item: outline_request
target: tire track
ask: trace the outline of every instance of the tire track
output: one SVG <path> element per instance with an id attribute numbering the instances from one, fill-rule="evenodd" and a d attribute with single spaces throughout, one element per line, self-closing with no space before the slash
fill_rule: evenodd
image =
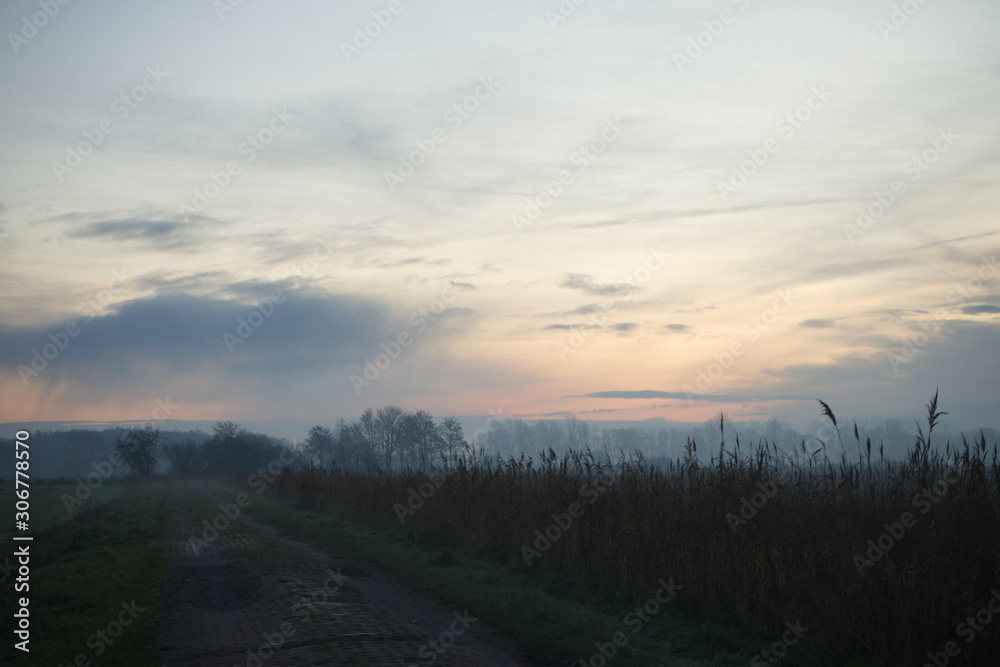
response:
<path id="1" fill-rule="evenodd" d="M 369 564 L 332 556 L 309 544 L 284 537 L 270 527 L 239 516 L 211 542 L 192 542 L 191 537 L 202 537 L 203 521 L 219 514 L 219 500 L 200 482 L 173 482 L 170 487 L 166 506 L 167 526 L 158 544 L 166 550 L 160 654 L 164 666 L 233 667 L 276 667 L 288 665 L 440 665 L 460 667 L 501 667 L 528 666 L 515 647 L 486 625 L 387 572 Z"/>

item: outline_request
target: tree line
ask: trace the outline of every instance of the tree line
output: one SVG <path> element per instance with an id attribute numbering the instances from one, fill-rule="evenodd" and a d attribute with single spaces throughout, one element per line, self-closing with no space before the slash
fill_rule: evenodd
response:
<path id="1" fill-rule="evenodd" d="M 368 409 L 356 421 L 339 420 L 335 428 L 313 426 L 301 449 L 296 451 L 287 442 L 263 434 L 250 432 L 232 421 L 218 422 L 213 428 L 213 433 L 204 443 L 192 439 L 170 443 L 154 424 L 119 432 L 114 448 L 132 473 L 144 476 L 153 475 L 162 459 L 170 465 L 170 472 L 186 476 L 243 475 L 266 467 L 287 449 L 296 454 L 302 463 L 310 463 L 325 468 L 333 466 L 381 470 L 400 468 L 426 469 L 454 461 L 469 449 L 460 424 L 454 417 L 446 417 L 437 424 L 432 415 L 424 410 L 409 412 L 397 406 Z"/>
<path id="2" fill-rule="evenodd" d="M 355 421 L 339 420 L 335 429 L 315 425 L 310 431 L 305 443 L 304 453 L 319 466 L 326 467 L 333 465 L 380 470 L 399 468 L 427 469 L 431 466 L 454 461 L 469 448 L 459 422 L 453 417 L 444 418 L 440 423 L 435 423 L 433 416 L 425 411 L 408 412 L 397 406 L 386 406 L 376 410 L 369 408 Z"/>

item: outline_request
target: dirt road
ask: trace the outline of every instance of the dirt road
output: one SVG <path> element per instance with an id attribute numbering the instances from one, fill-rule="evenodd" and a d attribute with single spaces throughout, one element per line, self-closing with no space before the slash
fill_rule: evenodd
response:
<path id="1" fill-rule="evenodd" d="M 439 665 L 472 667 L 529 665 L 512 644 L 462 609 L 450 606 L 376 566 L 328 554 L 311 545 L 278 534 L 276 530 L 241 516 L 209 542 L 191 540 L 204 534 L 203 518 L 211 522 L 220 512 L 218 499 L 201 483 L 174 482 L 167 501 L 168 524 L 161 542 L 167 551 L 160 653 L 163 666 L 264 667 L 315 665 Z"/>

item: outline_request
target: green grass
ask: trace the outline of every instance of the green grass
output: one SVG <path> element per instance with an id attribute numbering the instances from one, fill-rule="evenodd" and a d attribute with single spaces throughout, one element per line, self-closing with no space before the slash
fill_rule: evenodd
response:
<path id="1" fill-rule="evenodd" d="M 122 482 L 104 482 L 94 490 L 84 485 L 79 495 L 87 497 L 81 501 L 77 496 L 78 484 L 74 482 L 53 482 L 29 480 L 29 509 L 30 521 L 28 534 L 34 534 L 41 530 L 45 530 L 71 519 L 87 509 L 117 498 L 126 488 Z M 0 505 L 3 509 L 4 516 L 0 523 L 0 540 L 7 542 L 15 532 L 14 519 L 15 505 L 18 500 L 15 494 L 16 489 L 14 480 L 0 480 Z"/>
<path id="2" fill-rule="evenodd" d="M 299 508 L 288 503 L 250 493 L 253 502 L 245 511 L 252 517 L 288 533 L 315 542 L 335 554 L 375 563 L 438 595 L 458 610 L 466 610 L 511 638 L 540 665 L 579 665 L 582 658 L 584 665 L 597 650 L 596 644 L 606 644 L 620 631 L 628 640 L 608 664 L 647 667 L 745 666 L 762 645 L 730 629 L 698 626 L 666 606 L 637 628 L 635 621 L 626 627 L 624 618 L 642 601 L 623 591 L 608 595 L 597 595 L 576 579 L 558 575 L 540 576 L 417 544 L 405 533 L 375 529 L 322 512 Z M 231 502 L 238 490 L 220 483 L 209 483 L 213 492 Z"/>
<path id="3" fill-rule="evenodd" d="M 81 653 L 86 661 L 79 664 L 138 667 L 159 664 L 155 651 L 164 552 L 149 543 L 163 532 L 165 487 L 160 481 L 132 486 L 111 486 L 98 498 L 106 501 L 85 510 L 68 522 L 61 522 L 46 531 L 31 530 L 34 540 L 30 544 L 30 591 L 15 592 L 15 572 L 0 585 L 0 611 L 5 619 L 12 619 L 16 598 L 27 596 L 30 601 L 31 636 L 30 655 L 14 649 L 10 636 L 0 645 L 0 663 L 43 666 L 72 665 Z M 142 609 L 111 643 L 104 643 L 95 633 L 106 630 L 123 612 L 123 606 L 133 602 Z M 43 506 L 48 495 L 50 507 L 61 507 L 60 487 L 76 485 L 36 484 L 32 485 L 32 507 Z M 4 547 L 5 556 L 14 550 Z"/>

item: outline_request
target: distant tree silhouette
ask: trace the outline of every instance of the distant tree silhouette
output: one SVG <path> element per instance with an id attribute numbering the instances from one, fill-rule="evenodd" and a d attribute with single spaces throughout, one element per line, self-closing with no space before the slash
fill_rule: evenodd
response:
<path id="1" fill-rule="evenodd" d="M 386 406 L 378 409 L 367 408 L 356 421 L 339 420 L 335 431 L 322 426 L 316 426 L 311 429 L 305 443 L 305 451 L 316 464 L 325 467 L 330 465 L 363 467 L 369 470 L 411 467 L 423 469 L 449 461 L 454 461 L 460 453 L 468 449 L 461 426 L 452 416 L 436 425 L 432 415 L 425 411 L 408 412 L 397 406 Z"/>
<path id="2" fill-rule="evenodd" d="M 119 435 L 116 441 L 116 449 L 126 464 L 133 473 L 144 476 L 151 476 L 157 462 L 164 439 L 158 426 L 147 426 L 139 428 L 132 428 Z"/>
<path id="3" fill-rule="evenodd" d="M 263 434 L 250 432 L 231 421 L 217 423 L 213 429 L 214 435 L 201 447 L 201 456 L 204 472 L 209 475 L 232 474 L 249 474 L 259 469 L 264 468 L 279 458 L 286 447 L 278 440 Z"/>
<path id="4" fill-rule="evenodd" d="M 182 443 L 167 444 L 164 448 L 164 453 L 171 466 L 172 472 L 185 476 L 194 476 L 201 472 L 203 467 L 203 462 L 198 444 L 189 440 Z"/>
<path id="5" fill-rule="evenodd" d="M 336 446 L 336 440 L 334 434 L 329 428 L 317 425 L 311 428 L 305 444 L 305 453 L 314 461 L 319 465 L 324 468 L 330 465 L 334 460 L 334 450 Z"/>
<path id="6" fill-rule="evenodd" d="M 371 441 L 367 438 L 365 429 L 360 421 L 349 423 L 342 419 L 338 422 L 337 443 L 337 454 L 336 463 L 344 465 L 351 465 L 371 470 L 377 467 L 374 452 Z"/>
<path id="7" fill-rule="evenodd" d="M 444 442 L 433 420 L 432 415 L 425 411 L 418 411 L 414 413 L 405 413 L 402 419 L 403 440 L 401 444 L 401 462 L 420 469 L 425 469 L 434 462 L 444 448 Z"/>
<path id="8" fill-rule="evenodd" d="M 441 439 L 442 449 L 448 463 L 453 463 L 459 452 L 464 451 L 469 446 L 464 437 L 463 430 L 459 422 L 453 417 L 446 417 L 438 427 L 438 432 Z"/>
<path id="9" fill-rule="evenodd" d="M 385 469 L 392 468 L 394 458 L 404 445 L 404 418 L 406 414 L 403 409 L 397 406 L 385 406 L 377 410 L 375 414 L 375 435 L 374 450 L 381 466 Z"/>

